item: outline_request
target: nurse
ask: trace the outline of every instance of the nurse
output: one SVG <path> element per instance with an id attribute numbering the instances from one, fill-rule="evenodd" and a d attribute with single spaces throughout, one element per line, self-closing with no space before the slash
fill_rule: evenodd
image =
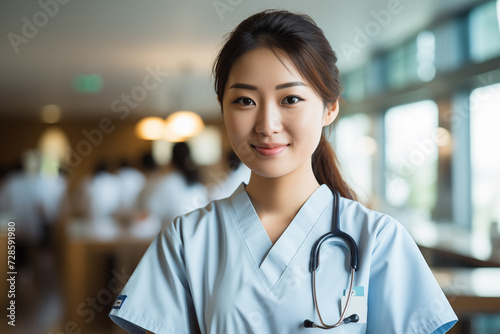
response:
<path id="1" fill-rule="evenodd" d="M 445 333 L 453 326 L 457 318 L 412 239 L 401 225 L 390 216 L 367 209 L 355 200 L 355 194 L 341 177 L 335 155 L 322 133 L 338 116 L 341 89 L 335 55 L 321 30 L 308 16 L 282 11 L 268 10 L 254 15 L 241 22 L 231 34 L 217 57 L 214 67 L 216 91 L 231 144 L 241 161 L 252 170 L 248 184 L 242 183 L 230 197 L 212 202 L 205 207 L 177 217 L 158 234 L 114 304 L 110 316 L 119 325 L 131 333 L 320 333 L 330 325 L 339 325 L 330 331 L 336 333 Z M 317 240 L 337 226 L 358 244 L 357 270 L 351 270 L 349 248 L 341 238 L 331 238 L 320 250 L 320 266 L 314 273 L 314 281 L 310 268 L 310 254 Z M 334 225 L 335 209 L 338 208 L 338 221 Z"/>

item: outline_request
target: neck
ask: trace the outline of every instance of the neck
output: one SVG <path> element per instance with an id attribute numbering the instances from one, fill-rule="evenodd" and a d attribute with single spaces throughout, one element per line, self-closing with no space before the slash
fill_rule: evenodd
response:
<path id="1" fill-rule="evenodd" d="M 246 190 L 259 217 L 270 216 L 294 217 L 301 207 L 315 190 L 320 186 L 315 177 L 310 164 L 303 170 L 296 170 L 286 175 L 275 178 L 269 178 L 261 176 L 252 172 L 248 185 L 246 186 Z"/>

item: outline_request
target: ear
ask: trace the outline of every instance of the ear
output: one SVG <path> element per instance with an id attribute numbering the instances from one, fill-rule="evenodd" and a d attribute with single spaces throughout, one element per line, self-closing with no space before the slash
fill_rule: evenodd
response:
<path id="1" fill-rule="evenodd" d="M 336 118 L 338 115 L 339 111 L 339 107 L 338 100 L 333 103 L 329 103 L 326 108 L 324 115 L 323 122 L 323 126 L 327 126 L 331 124 Z"/>

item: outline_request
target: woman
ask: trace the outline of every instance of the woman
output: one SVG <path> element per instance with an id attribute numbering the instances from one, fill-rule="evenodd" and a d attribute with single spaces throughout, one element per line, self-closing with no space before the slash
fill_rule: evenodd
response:
<path id="1" fill-rule="evenodd" d="M 341 92 L 335 55 L 322 32 L 309 17 L 284 11 L 263 11 L 244 20 L 232 33 L 219 54 L 214 67 L 216 91 L 232 147 L 241 160 L 252 170 L 248 185 L 242 184 L 229 198 L 212 202 L 206 207 L 177 218 L 158 235 L 114 305 L 111 314 L 112 319 L 132 333 L 142 333 L 146 330 L 156 333 L 308 333 L 336 326 L 334 333 L 445 333 L 456 321 L 456 317 L 415 244 L 401 225 L 389 216 L 369 210 L 354 200 L 354 194 L 340 175 L 335 156 L 321 131 L 333 122 L 339 112 L 338 103 Z M 318 238 L 332 230 L 336 225 L 359 245 L 358 256 L 344 252 L 344 245 L 350 252 L 355 248 L 349 238 L 332 237 L 321 249 L 321 267 L 310 274 L 310 256 Z M 337 208 L 339 215 L 337 223 L 333 222 Z"/>

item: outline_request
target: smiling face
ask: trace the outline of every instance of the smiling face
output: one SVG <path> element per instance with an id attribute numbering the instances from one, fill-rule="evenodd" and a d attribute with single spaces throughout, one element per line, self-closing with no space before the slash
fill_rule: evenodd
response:
<path id="1" fill-rule="evenodd" d="M 222 103 L 224 120 L 231 144 L 238 157 L 255 173 L 263 177 L 272 178 L 284 176 L 294 171 L 312 173 L 311 158 L 320 140 L 322 127 L 331 124 L 339 112 L 337 103 L 325 107 L 322 100 L 300 74 L 288 56 L 280 53 L 280 60 L 267 48 L 259 47 L 242 55 L 232 65 L 226 85 Z"/>

